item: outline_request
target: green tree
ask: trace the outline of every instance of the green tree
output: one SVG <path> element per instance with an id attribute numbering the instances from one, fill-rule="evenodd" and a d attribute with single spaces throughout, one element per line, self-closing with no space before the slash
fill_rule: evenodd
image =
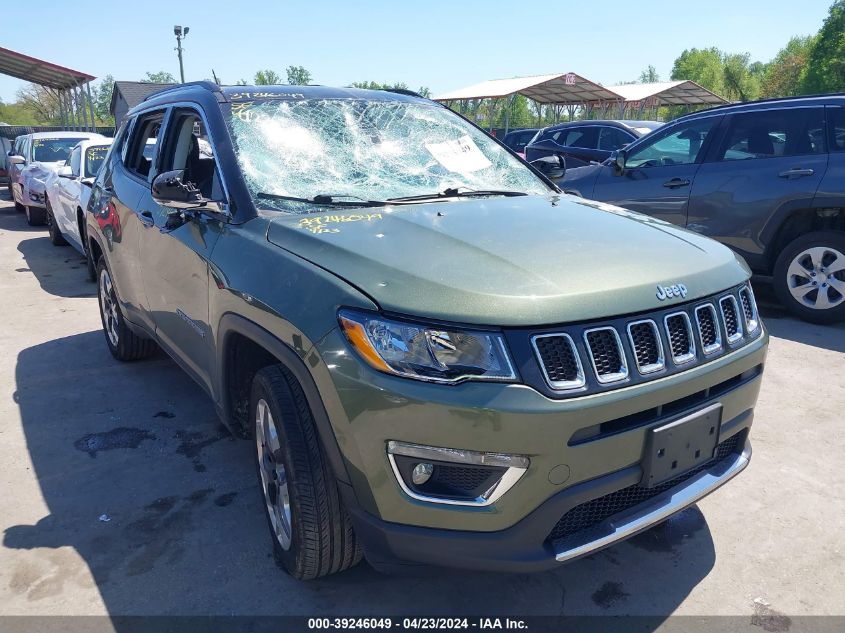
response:
<path id="1" fill-rule="evenodd" d="M 816 37 L 810 52 L 806 72 L 802 83 L 803 93 L 821 93 L 836 92 L 845 90 L 845 0 L 838 0 L 831 6 L 829 14 Z"/>
<path id="2" fill-rule="evenodd" d="M 757 99 L 760 93 L 760 73 L 759 66 L 750 64 L 750 54 L 746 53 L 739 54 L 724 54 L 722 62 L 722 66 L 724 89 L 722 96 L 735 101 L 747 101 Z"/>
<path id="3" fill-rule="evenodd" d="M 653 65 L 649 65 L 645 70 L 640 73 L 639 83 L 655 83 L 660 81 L 659 75 Z"/>
<path id="4" fill-rule="evenodd" d="M 287 83 L 291 85 L 309 85 L 312 81 L 312 76 L 310 72 L 302 66 L 288 66 L 286 70 L 287 78 Z"/>
<path id="5" fill-rule="evenodd" d="M 279 85 L 283 83 L 280 76 L 275 71 L 268 69 L 264 70 L 260 70 L 255 73 L 254 80 L 254 85 Z"/>
<path id="6" fill-rule="evenodd" d="M 92 95 L 96 117 L 101 122 L 110 125 L 114 125 L 114 119 L 110 112 L 110 107 L 115 80 L 111 74 L 106 74 L 97 85 L 92 86 Z"/>
<path id="7" fill-rule="evenodd" d="M 0 101 L 0 121 L 12 125 L 36 125 L 40 123 L 32 111 L 25 107 L 17 103 L 6 104 Z"/>
<path id="8" fill-rule="evenodd" d="M 177 83 L 176 80 L 172 74 L 166 71 L 159 71 L 154 73 L 146 72 L 146 78 L 141 80 L 141 82 L 146 83 Z"/>
<path id="9" fill-rule="evenodd" d="M 61 123 L 61 112 L 62 106 L 57 91 L 35 84 L 29 84 L 16 92 L 16 103 L 24 109 L 30 111 L 38 123 L 54 125 Z"/>
<path id="10" fill-rule="evenodd" d="M 421 96 L 425 98 L 429 98 L 431 97 L 431 93 L 430 89 L 426 86 L 421 86 L 417 91 L 417 93 Z"/>
<path id="11" fill-rule="evenodd" d="M 766 67 L 762 80 L 761 97 L 782 97 L 802 94 L 803 90 L 802 86 L 807 72 L 810 53 L 815 41 L 815 36 L 795 36 L 787 44 Z"/>
<path id="12" fill-rule="evenodd" d="M 684 50 L 674 63 L 671 75 L 671 80 L 692 80 L 713 92 L 720 95 L 724 93 L 724 77 L 721 51 L 714 47 L 704 49 L 695 48 Z"/>

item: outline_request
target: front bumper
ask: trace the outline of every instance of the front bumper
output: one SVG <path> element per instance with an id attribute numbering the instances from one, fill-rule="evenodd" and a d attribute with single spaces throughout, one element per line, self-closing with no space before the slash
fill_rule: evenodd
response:
<path id="1" fill-rule="evenodd" d="M 665 519 L 729 480 L 744 468 L 750 455 L 747 438 L 760 385 L 768 338 L 765 333 L 744 347 L 682 373 L 617 390 L 564 400 L 552 400 L 526 386 L 467 382 L 450 388 L 374 373 L 354 357 L 337 330 L 316 346 L 324 362 L 312 368 L 346 466 L 350 486 L 345 498 L 368 557 L 375 562 L 396 560 L 470 568 L 527 571 L 547 568 L 614 543 Z M 601 520 L 585 532 L 556 539 L 551 536 L 559 520 L 572 508 L 639 483 L 643 473 L 640 463 L 648 430 L 716 402 L 722 404 L 720 443 L 733 438 L 737 444 L 729 455 L 658 495 Z M 385 450 L 389 441 L 527 456 L 531 465 L 510 490 L 490 505 L 472 507 L 437 504 L 411 497 L 398 482 Z M 585 441 L 572 441 L 586 430 L 610 421 L 635 421 Z M 657 408 L 666 414 L 644 422 L 636 422 L 638 414 Z"/>
<path id="2" fill-rule="evenodd" d="M 431 565 L 477 570 L 522 573 L 547 570 L 613 545 L 661 522 L 699 500 L 737 475 L 748 465 L 751 454 L 746 428 L 738 431 L 737 450 L 676 486 L 648 500 L 609 517 L 592 528 L 562 540 L 552 540 L 547 537 L 560 519 L 570 511 L 592 499 L 601 499 L 625 488 L 625 482 L 638 481 L 640 474 L 638 467 L 616 473 L 564 490 L 547 501 L 517 524 L 505 530 L 494 532 L 471 532 L 409 526 L 382 521 L 354 506 L 350 510 L 357 535 L 363 546 L 369 561 L 376 567 Z"/>

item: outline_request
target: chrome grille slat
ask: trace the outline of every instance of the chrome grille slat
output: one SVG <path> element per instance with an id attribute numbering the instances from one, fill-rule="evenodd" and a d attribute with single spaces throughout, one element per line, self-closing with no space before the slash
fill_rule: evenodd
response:
<path id="1" fill-rule="evenodd" d="M 757 311 L 756 302 L 751 287 L 747 286 L 740 289 L 739 294 L 743 312 L 746 330 L 749 334 L 756 332 L 759 326 L 759 319 Z"/>
<path id="2" fill-rule="evenodd" d="M 670 345 L 670 354 L 674 363 L 677 365 L 685 364 L 696 359 L 696 349 L 691 325 L 688 313 L 681 311 L 669 314 L 664 317 L 664 324 Z"/>
<path id="3" fill-rule="evenodd" d="M 739 309 L 736 298 L 732 295 L 727 295 L 719 298 L 719 303 L 728 343 L 733 344 L 743 338 L 743 328 L 740 319 Z"/>
<path id="4" fill-rule="evenodd" d="M 584 338 L 589 356 L 598 381 L 604 384 L 624 380 L 628 375 L 627 360 L 618 333 L 615 328 L 608 326 L 589 329 L 584 332 Z"/>
<path id="5" fill-rule="evenodd" d="M 695 317 L 703 353 L 707 355 L 712 354 L 722 349 L 721 331 L 719 325 L 718 316 L 715 307 L 710 303 L 706 303 L 695 308 Z"/>
<path id="6" fill-rule="evenodd" d="M 665 367 L 665 363 L 661 338 L 656 324 L 651 318 L 632 322 L 627 325 L 629 339 L 633 350 L 638 371 L 642 374 L 646 374 L 659 371 Z"/>
<path id="7" fill-rule="evenodd" d="M 582 388 L 585 384 L 585 377 L 581 361 L 573 340 L 568 334 L 563 333 L 555 334 L 539 335 L 532 337 L 532 344 L 547 383 L 555 390 L 568 390 Z"/>

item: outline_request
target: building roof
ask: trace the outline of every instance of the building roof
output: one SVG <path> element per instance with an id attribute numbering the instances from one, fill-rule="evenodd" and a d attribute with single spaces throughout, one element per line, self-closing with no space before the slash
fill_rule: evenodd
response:
<path id="1" fill-rule="evenodd" d="M 638 102 L 651 100 L 657 105 L 714 105 L 727 103 L 727 100 L 715 94 L 693 81 L 687 80 L 650 83 L 640 83 L 609 86 L 608 89 L 622 96 L 626 102 Z"/>
<path id="2" fill-rule="evenodd" d="M 115 112 L 116 100 L 118 91 L 130 109 L 141 103 L 149 95 L 160 90 L 177 85 L 170 83 L 158 83 L 131 81 L 115 81 L 110 104 L 110 111 L 113 116 Z"/>
<path id="3" fill-rule="evenodd" d="M 617 101 L 623 99 L 620 95 L 607 88 L 586 79 L 574 73 L 543 75 L 486 81 L 463 88 L 435 96 L 434 100 L 443 102 L 470 99 L 499 98 L 517 94 L 521 94 L 537 102 L 551 104 L 572 104 L 593 101 Z"/>
<path id="4" fill-rule="evenodd" d="M 94 79 L 94 76 L 42 60 L 8 49 L 0 47 L 0 74 L 4 74 L 40 85 L 55 89 L 64 89 L 76 87 Z"/>

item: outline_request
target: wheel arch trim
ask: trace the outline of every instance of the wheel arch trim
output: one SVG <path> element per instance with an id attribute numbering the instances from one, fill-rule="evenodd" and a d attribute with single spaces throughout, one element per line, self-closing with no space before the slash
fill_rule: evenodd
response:
<path id="1" fill-rule="evenodd" d="M 230 430 L 235 426 L 231 416 L 231 408 L 230 395 L 226 385 L 227 367 L 226 351 L 229 337 L 233 334 L 241 335 L 263 348 L 275 358 L 296 378 L 303 390 L 312 413 L 319 436 L 335 476 L 341 482 L 349 484 L 350 479 L 326 409 L 314 379 L 300 354 L 273 334 L 254 322 L 234 313 L 226 313 L 220 319 L 218 329 L 217 338 L 215 383 L 218 395 L 218 413 Z"/>

